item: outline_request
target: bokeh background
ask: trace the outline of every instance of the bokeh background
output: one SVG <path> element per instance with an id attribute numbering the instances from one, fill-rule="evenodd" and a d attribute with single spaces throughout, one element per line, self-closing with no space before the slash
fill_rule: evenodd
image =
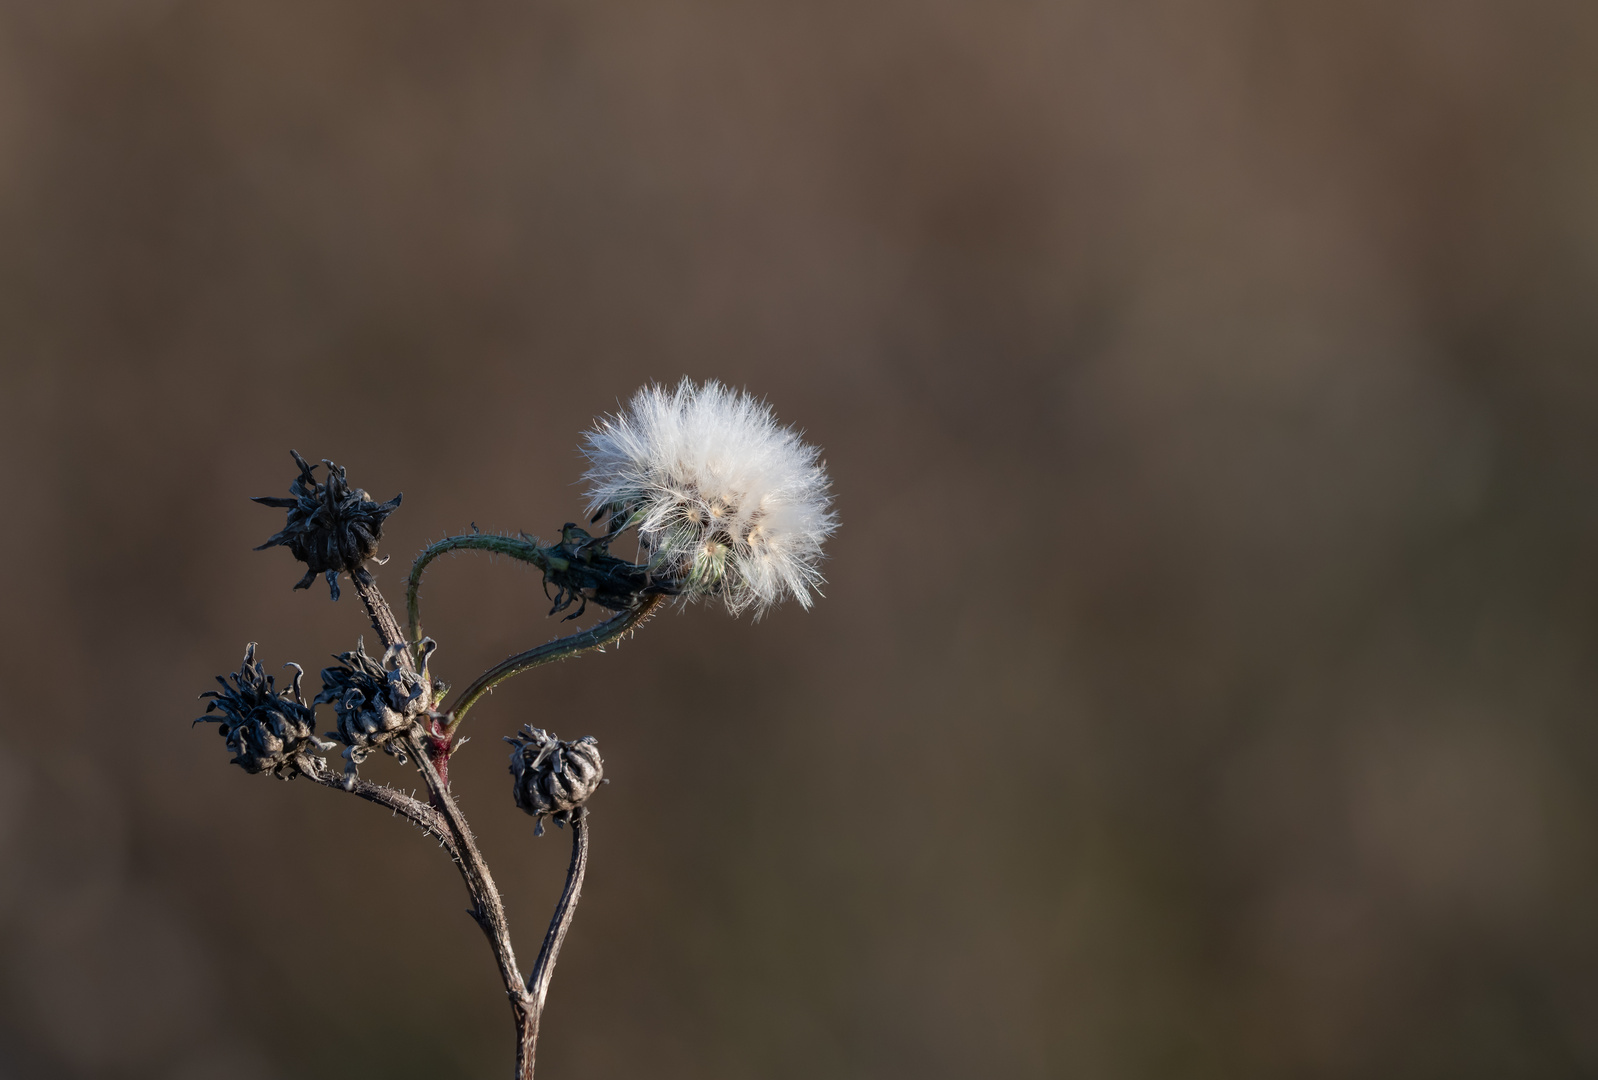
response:
<path id="1" fill-rule="evenodd" d="M 379 499 L 405 492 L 386 537 L 391 595 L 418 546 L 469 526 L 551 533 L 581 510 L 577 433 L 649 380 L 718 377 L 764 397 L 825 450 L 841 516 L 824 603 L 750 623 L 706 607 L 661 617 L 625 647 L 522 678 L 476 711 L 455 777 L 531 958 L 568 858 L 564 832 L 537 839 L 510 801 L 501 737 L 527 722 L 602 740 L 613 782 L 596 802 L 593 868 L 546 1014 L 539 1073 L 562 1078 L 1526 1077 L 1598 1075 L 1598 571 L 1598 64 L 1598 7 L 1554 0 L 1119 3 L 1114 0 L 670 0 L 8 1 L 0 5 L 0 394 L 8 512 L 0 537 L 0 1076 L 26 1078 L 500 1077 L 510 1070 L 509 1014 L 456 875 L 436 847 L 364 802 L 235 770 L 193 699 L 255 639 L 267 664 L 319 666 L 366 631 L 355 599 L 289 591 L 300 572 L 283 550 L 252 554 L 281 520 L 245 497 L 286 491 L 290 447 L 339 460 Z M 430 571 L 426 618 L 452 682 L 555 632 L 535 574 L 467 555 Z"/>

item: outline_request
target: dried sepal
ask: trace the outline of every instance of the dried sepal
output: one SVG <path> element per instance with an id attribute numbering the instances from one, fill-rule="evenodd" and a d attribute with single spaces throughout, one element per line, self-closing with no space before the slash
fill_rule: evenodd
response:
<path id="1" fill-rule="evenodd" d="M 234 755 L 232 762 L 252 774 L 268 773 L 283 779 L 293 779 L 314 756 L 311 751 L 333 749 L 334 745 L 315 736 L 314 704 L 305 704 L 300 688 L 303 671 L 297 663 L 284 665 L 295 669 L 288 696 L 277 692 L 274 677 L 266 674 L 256 658 L 256 643 L 248 643 L 239 672 L 232 675 L 232 685 L 222 676 L 216 677 L 223 690 L 203 693 L 202 698 L 211 698 L 204 715 L 193 723 L 214 722 Z"/>
<path id="2" fill-rule="evenodd" d="M 510 771 L 513 778 L 513 795 L 517 806 L 536 818 L 535 835 L 543 834 L 542 818 L 549 816 L 558 825 L 565 825 L 573 811 L 585 803 L 603 781 L 603 763 L 597 748 L 597 740 L 590 736 L 573 741 L 562 741 L 552 733 L 530 726 L 505 741 L 511 744 Z"/>
<path id="3" fill-rule="evenodd" d="M 656 574 L 649 568 L 612 556 L 609 551 L 610 535 L 593 536 L 573 522 L 563 526 L 561 542 L 546 551 L 552 558 L 545 572 L 545 594 L 552 601 L 551 616 L 578 603 L 578 610 L 566 617 L 567 621 L 582 616 L 589 601 L 614 611 L 632 611 L 650 596 L 677 594 L 677 586 L 669 577 Z M 555 587 L 554 596 L 548 595 L 551 584 Z"/>
<path id="4" fill-rule="evenodd" d="M 333 600 L 339 598 L 338 575 L 343 572 L 357 578 L 367 574 L 363 563 L 376 558 L 384 520 L 401 504 L 400 494 L 385 503 L 377 503 L 365 490 L 348 486 L 345 469 L 324 458 L 327 475 L 325 482 L 316 481 L 313 469 L 297 451 L 290 451 L 301 473 L 290 485 L 291 498 L 255 497 L 252 501 L 289 510 L 285 527 L 255 550 L 286 545 L 297 560 L 308 565 L 307 573 L 293 588 L 308 588 L 318 574 L 325 574 Z"/>

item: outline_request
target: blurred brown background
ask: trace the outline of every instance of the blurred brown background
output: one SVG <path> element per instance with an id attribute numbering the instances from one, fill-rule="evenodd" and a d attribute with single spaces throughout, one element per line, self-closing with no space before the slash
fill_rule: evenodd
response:
<path id="1" fill-rule="evenodd" d="M 0 440 L 8 466 L 0 660 L 0 1076 L 30 1078 L 503 1077 L 511 1025 L 488 953 L 443 854 L 367 803 L 238 771 L 193 699 L 255 639 L 269 668 L 295 658 L 314 672 L 366 629 L 355 599 L 289 591 L 300 572 L 285 552 L 250 553 L 282 520 L 245 497 L 286 491 L 290 447 L 339 460 L 378 498 L 406 494 L 385 540 L 391 596 L 419 545 L 475 523 L 549 533 L 579 512 L 577 433 L 645 381 L 714 376 L 759 393 L 825 449 L 841 512 L 824 603 L 752 624 L 707 608 L 664 616 L 622 649 L 524 677 L 475 712 L 455 773 L 530 960 L 560 884 L 567 834 L 537 839 L 511 804 L 500 737 L 526 721 L 601 740 L 614 782 L 598 800 L 589 886 L 556 978 L 539 1061 L 550 1078 L 1536 1077 L 1598 1075 L 1597 671 L 1598 7 L 1538 0 L 1119 3 L 1108 0 L 806 2 L 8 0 L 0 8 Z M 430 571 L 426 618 L 452 682 L 556 631 L 533 573 L 468 555 Z"/>

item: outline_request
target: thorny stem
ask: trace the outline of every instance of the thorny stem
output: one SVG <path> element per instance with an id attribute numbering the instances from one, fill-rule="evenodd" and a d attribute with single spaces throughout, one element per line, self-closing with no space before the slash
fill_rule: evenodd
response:
<path id="1" fill-rule="evenodd" d="M 664 598 L 658 595 L 645 598 L 633 609 L 622 612 L 586 630 L 556 639 L 508 658 L 479 676 L 462 694 L 451 713 L 452 719 L 445 731 L 451 738 L 468 711 L 476 701 L 502 681 L 538 666 L 602 646 L 620 637 L 640 624 L 653 614 Z"/>

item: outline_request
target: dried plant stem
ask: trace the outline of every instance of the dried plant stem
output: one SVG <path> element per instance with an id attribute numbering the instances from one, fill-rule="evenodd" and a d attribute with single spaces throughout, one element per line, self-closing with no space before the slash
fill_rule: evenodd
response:
<path id="1" fill-rule="evenodd" d="M 428 835 L 438 840 L 454 861 L 459 861 L 458 849 L 454 838 L 442 816 L 435 808 L 393 788 L 356 778 L 347 786 L 343 776 L 330 770 L 316 758 L 304 758 L 300 765 L 301 773 L 314 782 L 333 789 L 349 792 L 361 798 L 387 808 L 415 825 Z"/>
<path id="2" fill-rule="evenodd" d="M 536 1045 L 549 985 L 560 949 L 575 912 L 587 864 L 589 844 L 586 808 L 577 808 L 572 815 L 573 849 L 563 892 L 547 932 L 532 975 L 527 982 L 525 1003 L 522 1007 L 527 1022 L 518 1021 L 519 1034 L 517 1068 L 517 1080 L 533 1080 Z"/>
<path id="3" fill-rule="evenodd" d="M 533 972 L 528 981 L 528 988 L 535 1002 L 537 1011 L 541 1015 L 557 958 L 578 903 L 588 858 L 589 844 L 587 819 L 589 814 L 585 807 L 578 807 L 571 813 L 571 825 L 573 836 L 572 854 L 564 889 L 543 943 Z"/>
<path id="4" fill-rule="evenodd" d="M 502 902 L 463 813 L 426 755 L 417 753 L 417 764 L 437 808 L 447 826 L 459 852 L 458 865 L 474 905 L 470 912 L 488 938 L 507 990 L 515 998 L 523 996 L 525 991 L 516 961 Z M 417 750 L 413 739 L 407 738 L 408 750 Z"/>
<path id="5" fill-rule="evenodd" d="M 472 915 L 482 928 L 494 952 L 502 978 L 515 1003 L 527 993 L 516 964 L 502 901 L 465 818 L 443 778 L 417 736 L 411 734 L 400 741 L 414 758 L 429 792 L 433 810 L 442 820 L 455 847 L 455 859 L 473 901 Z M 400 628 L 385 600 L 369 575 L 356 575 L 357 590 L 387 648 L 403 644 Z M 402 659 L 409 664 L 411 657 L 402 649 Z"/>
<path id="6" fill-rule="evenodd" d="M 497 962 L 517 1031 L 516 1080 L 532 1080 L 540 1022 L 555 964 L 579 899 L 588 856 L 587 809 L 579 808 L 572 814 L 573 852 L 564 887 L 531 977 L 524 982 L 517 966 L 503 904 L 463 814 L 425 755 L 417 755 L 418 765 L 454 840 L 456 862 L 474 904 L 469 912 L 486 935 Z"/>
<path id="7" fill-rule="evenodd" d="M 389 788 L 356 780 L 353 793 L 395 810 L 444 842 L 462 876 L 473 905 L 468 911 L 487 937 L 507 993 L 517 1031 L 516 1080 L 532 1080 L 539 1023 L 557 956 L 573 917 L 587 863 L 588 840 L 585 808 L 572 813 L 573 853 L 563 893 L 542 946 L 532 977 L 524 981 L 518 968 L 502 900 L 465 817 L 430 754 L 424 751 L 423 740 L 436 741 L 438 736 L 412 734 L 400 741 L 414 758 L 431 797 L 431 807 Z M 603 644 L 641 621 L 658 604 L 659 597 L 649 599 L 635 611 L 624 613 L 583 633 L 549 643 L 543 649 L 582 639 L 576 644 L 545 658 L 549 660 Z M 355 575 L 356 588 L 386 649 L 403 642 L 398 624 L 371 576 L 364 573 Z M 343 788 L 342 780 L 335 780 L 322 768 L 305 773 L 319 783 Z M 477 689 L 473 699 L 516 671 L 508 671 Z M 401 650 L 403 661 L 413 663 L 408 650 Z M 519 659 L 514 656 L 495 671 Z"/>
<path id="8" fill-rule="evenodd" d="M 385 599 L 376 587 L 375 578 L 362 567 L 352 572 L 351 576 L 357 593 L 386 649 L 404 644 L 403 632 Z M 408 649 L 400 649 L 400 655 L 407 668 L 416 670 L 414 660 Z"/>
<path id="9" fill-rule="evenodd" d="M 550 662 L 603 646 L 619 638 L 648 619 L 664 600 L 660 595 L 644 598 L 636 608 L 622 612 L 584 631 L 556 639 L 506 659 L 488 670 L 465 689 L 451 712 L 452 719 L 446 731 L 452 736 L 473 704 L 498 684 L 513 676 Z"/>

